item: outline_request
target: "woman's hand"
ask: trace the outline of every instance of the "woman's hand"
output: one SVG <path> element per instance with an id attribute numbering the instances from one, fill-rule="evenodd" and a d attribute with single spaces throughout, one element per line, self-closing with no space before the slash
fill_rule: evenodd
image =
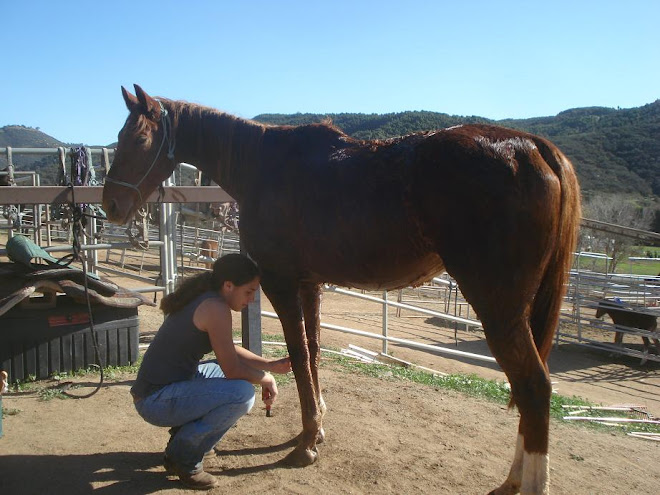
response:
<path id="1" fill-rule="evenodd" d="M 262 393 L 262 400 L 266 406 L 271 406 L 274 402 L 278 393 L 276 381 L 270 373 L 266 373 L 261 381 Z"/>
<path id="2" fill-rule="evenodd" d="M 288 356 L 282 359 L 274 360 L 270 361 L 268 368 L 270 372 L 281 374 L 285 374 L 292 371 L 290 358 Z"/>

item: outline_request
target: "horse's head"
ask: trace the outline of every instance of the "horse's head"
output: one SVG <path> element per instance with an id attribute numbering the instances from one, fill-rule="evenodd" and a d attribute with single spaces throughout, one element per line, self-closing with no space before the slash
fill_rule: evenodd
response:
<path id="1" fill-rule="evenodd" d="M 115 223 L 126 223 L 148 197 L 172 172 L 175 166 L 174 155 L 174 137 L 171 117 L 162 102 L 151 97 L 135 84 L 135 96 L 122 87 L 123 96 L 130 114 L 119 134 L 117 147 L 112 165 L 106 178 L 103 193 L 103 207 L 109 220 Z"/>
<path id="2" fill-rule="evenodd" d="M 603 299 L 599 300 L 596 306 L 596 312 L 595 317 L 599 318 L 607 314 L 609 310 L 623 308 L 624 306 L 623 302 L 617 297 L 613 299 Z"/>

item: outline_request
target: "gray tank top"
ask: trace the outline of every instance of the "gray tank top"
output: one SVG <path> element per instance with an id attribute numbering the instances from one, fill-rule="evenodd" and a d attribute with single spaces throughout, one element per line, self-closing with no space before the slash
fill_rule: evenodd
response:
<path id="1" fill-rule="evenodd" d="M 167 316 L 144 355 L 136 380 L 130 391 L 137 398 L 144 398 L 170 383 L 192 379 L 196 373 L 200 359 L 212 350 L 208 334 L 198 329 L 193 322 L 193 315 L 198 306 L 205 300 L 211 298 L 221 298 L 217 291 L 208 291 L 201 294 L 180 310 Z"/>

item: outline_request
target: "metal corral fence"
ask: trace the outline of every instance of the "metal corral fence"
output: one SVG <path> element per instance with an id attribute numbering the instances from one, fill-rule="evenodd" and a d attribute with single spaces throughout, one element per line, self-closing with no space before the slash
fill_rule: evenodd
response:
<path id="1" fill-rule="evenodd" d="M 150 206 L 143 214 L 143 218 L 135 221 L 128 227 L 120 227 L 91 217 L 87 223 L 81 249 L 87 253 L 87 269 L 91 274 L 100 272 L 111 277 L 116 276 L 142 281 L 150 285 L 132 289 L 141 292 L 167 292 L 172 290 L 178 276 L 177 269 L 183 274 L 186 270 L 205 270 L 207 263 L 224 254 L 239 251 L 239 236 L 221 228 L 221 222 L 182 205 L 175 209 L 171 203 L 163 203 L 156 207 Z M 60 210 L 60 205 L 40 204 L 30 204 L 20 201 L 15 204 L 0 204 L 0 229 L 8 238 L 16 234 L 26 235 L 48 252 L 58 257 L 72 252 L 72 234 L 70 216 Z M 64 148 L 1 148 L 8 162 L 8 169 L 0 172 L 0 179 L 17 186 L 40 187 L 39 173 L 14 170 L 13 157 L 19 155 L 50 156 L 54 158 L 66 177 L 67 161 L 74 151 Z M 98 176 L 107 172 L 114 149 L 86 149 L 87 161 Z M 165 182 L 164 186 L 172 186 L 185 170 L 195 169 L 189 164 L 179 164 L 173 176 Z M 202 252 L 202 243 L 211 239 L 217 243 L 217 247 L 213 252 Z M 85 213 L 98 215 L 101 211 L 99 205 L 91 204 L 86 206 Z M 93 164 L 94 156 L 101 156 L 100 165 Z M 0 248 L 0 254 L 5 254 L 5 250 Z"/>
<path id="2" fill-rule="evenodd" d="M 660 362 L 660 355 L 646 350 L 643 346 L 643 338 L 649 339 L 652 346 L 655 339 L 659 338 L 660 334 L 653 332 L 648 328 L 639 328 L 630 325 L 639 321 L 646 325 L 657 324 L 657 318 L 660 314 L 660 277 L 625 274 L 602 273 L 580 269 L 576 262 L 576 269 L 571 271 L 570 282 L 556 338 L 557 343 L 576 343 L 583 346 L 615 354 L 639 358 L 645 360 Z M 597 316 L 598 307 L 602 308 L 601 312 L 618 311 L 616 324 L 609 313 Z M 577 253 L 577 259 L 585 257 L 607 257 L 601 254 Z M 622 341 L 616 345 L 615 336 L 618 332 Z M 631 261 L 639 261 L 641 258 L 632 258 Z M 660 353 L 660 348 L 654 350 Z"/>
<path id="3" fill-rule="evenodd" d="M 615 275 L 577 269 L 571 271 L 569 285 L 560 316 L 560 322 L 556 337 L 556 344 L 572 344 L 613 354 L 660 362 L 660 350 L 651 346 L 650 353 L 642 347 L 642 338 L 648 338 L 652 344 L 660 335 L 647 330 L 614 323 L 608 314 L 596 319 L 596 308 L 607 299 L 623 306 L 625 310 L 636 315 L 648 315 L 652 318 L 660 316 L 660 277 L 655 276 Z M 442 322 L 442 328 L 432 330 L 447 333 L 447 329 L 453 329 L 455 344 L 474 338 L 477 332 L 483 338 L 483 329 L 473 310 L 462 295 L 455 282 L 447 274 L 419 287 L 400 290 L 393 293 L 370 294 L 326 285 L 325 291 L 376 303 L 382 306 L 382 314 L 380 318 L 381 333 L 364 331 L 341 325 L 322 324 L 323 328 L 370 338 L 382 342 L 382 352 L 388 354 L 388 342 L 425 351 L 488 362 L 495 362 L 491 356 L 462 351 L 445 345 L 431 345 L 390 336 L 390 329 L 397 326 L 395 319 L 417 315 L 434 318 Z M 620 344 L 613 343 L 617 332 L 622 336 Z M 577 252 L 576 259 L 582 256 L 602 256 Z M 277 317 L 274 313 L 262 312 L 265 317 Z M 396 308 L 394 314 L 387 308 Z M 379 324 L 373 320 L 373 326 Z M 605 310 L 610 307 L 605 303 Z"/>
<path id="4" fill-rule="evenodd" d="M 213 259 L 229 252 L 239 252 L 239 235 L 227 231 L 198 210 L 180 206 L 175 210 L 171 204 L 161 204 L 151 220 L 147 219 L 128 228 L 111 225 L 98 226 L 92 221 L 87 237 L 91 241 L 82 248 L 91 251 L 89 271 L 142 280 L 151 285 L 136 290 L 146 292 L 171 290 L 177 277 L 188 271 L 205 270 Z M 583 269 L 582 258 L 604 256 L 578 252 L 575 268 L 572 272 L 556 340 L 557 344 L 570 343 L 618 354 L 660 362 L 660 356 L 652 353 L 646 354 L 641 345 L 642 337 L 652 339 L 656 336 L 647 330 L 612 324 L 608 317 L 596 319 L 596 308 L 605 298 L 619 301 L 637 313 L 657 316 L 660 299 L 660 278 L 600 273 Z M 425 285 L 392 293 L 370 294 L 328 286 L 324 290 L 349 297 L 357 297 L 380 305 L 382 309 L 380 320 L 381 333 L 366 332 L 346 326 L 323 323 L 325 328 L 372 338 L 382 342 L 383 353 L 387 353 L 389 342 L 426 351 L 491 362 L 493 357 L 463 351 L 445 346 L 431 345 L 389 335 L 389 318 L 411 317 L 410 313 L 440 320 L 445 331 L 451 328 L 457 345 L 460 336 L 474 337 L 482 331 L 481 324 L 453 280 L 445 275 Z M 49 252 L 71 251 L 69 227 L 51 219 L 49 205 L 19 205 L 12 211 L 5 205 L 0 207 L 7 220 L 4 229 L 29 234 Z M 13 180 L 39 186 L 39 175 L 10 171 Z M 101 169 L 108 170 L 110 150 L 89 150 L 89 164 L 95 152 L 103 157 Z M 202 241 L 215 240 L 218 245 L 214 253 L 202 250 Z M 68 152 L 60 148 L 55 150 L 63 164 Z M 623 336 L 621 345 L 614 345 L 614 336 L 618 332 Z M 276 317 L 273 313 L 263 312 L 265 317 Z M 173 185 L 176 179 L 170 178 L 167 185 Z M 106 253 L 99 261 L 98 251 Z M 396 308 L 393 316 L 388 308 Z M 58 240 L 66 244 L 55 245 Z"/>

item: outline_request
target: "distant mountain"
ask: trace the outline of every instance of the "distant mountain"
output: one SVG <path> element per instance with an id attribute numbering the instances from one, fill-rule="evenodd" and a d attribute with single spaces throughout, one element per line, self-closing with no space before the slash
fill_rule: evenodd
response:
<path id="1" fill-rule="evenodd" d="M 645 106 L 628 109 L 593 107 L 569 109 L 555 116 L 524 119 L 510 119 L 495 121 L 476 116 L 458 116 L 426 111 L 413 111 L 384 114 L 339 113 L 335 114 L 263 114 L 256 116 L 253 120 L 276 125 L 297 125 L 313 123 L 329 119 L 348 134 L 358 139 L 383 139 L 415 132 L 471 123 L 488 123 L 523 130 L 549 138 L 562 149 L 575 165 L 585 197 L 597 192 L 630 194 L 645 197 L 660 197 L 660 99 Z M 70 146 L 33 128 L 17 125 L 0 127 L 0 147 L 47 147 Z M 55 176 L 55 159 L 17 156 L 12 158 L 18 169 L 40 170 L 43 185 L 51 182 Z M 6 156 L 0 156 L 0 168 L 6 167 Z"/>
<path id="2" fill-rule="evenodd" d="M 11 125 L 0 128 L 0 147 L 27 148 L 54 148 L 67 145 L 60 141 L 44 133 L 37 129 L 20 125 Z M 29 156 L 12 154 L 12 162 L 15 166 L 17 170 L 27 170 L 39 172 L 41 184 L 44 185 L 55 184 L 57 175 L 57 161 L 55 157 L 47 157 L 35 155 Z M 0 169 L 4 169 L 7 165 L 7 158 L 3 153 L 0 157 Z"/>
<path id="3" fill-rule="evenodd" d="M 642 107 L 628 109 L 615 109 L 599 107 L 579 108 L 564 111 L 553 117 L 542 117 L 526 119 L 510 119 L 495 121 L 475 116 L 465 117 L 425 111 L 414 111 L 385 114 L 354 114 L 350 113 L 328 114 L 263 114 L 256 116 L 253 120 L 276 125 L 295 125 L 311 123 L 329 119 L 348 134 L 358 139 L 382 139 L 422 131 L 443 128 L 455 125 L 473 123 L 486 123 L 518 129 L 547 137 L 560 147 L 573 162 L 578 173 L 583 191 L 587 195 L 593 192 L 636 194 L 643 196 L 660 196 L 660 99 Z"/>
<path id="4" fill-rule="evenodd" d="M 11 125 L 0 128 L 0 147 L 5 147 L 9 146 L 19 148 L 36 148 L 45 147 L 47 148 L 63 146 L 65 144 L 37 129 L 20 125 Z"/>

